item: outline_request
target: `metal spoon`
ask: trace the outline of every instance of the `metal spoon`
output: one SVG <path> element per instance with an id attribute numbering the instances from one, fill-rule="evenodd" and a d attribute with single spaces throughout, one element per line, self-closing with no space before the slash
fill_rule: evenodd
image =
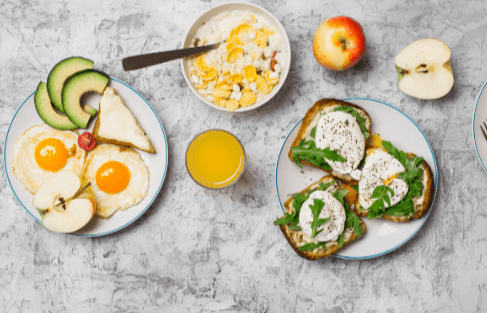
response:
<path id="1" fill-rule="evenodd" d="M 177 50 L 168 51 L 146 54 L 128 57 L 122 60 L 122 64 L 125 71 L 135 70 L 148 67 L 159 64 L 178 59 L 200 53 L 215 49 L 219 46 L 221 42 L 210 45 L 198 47 L 188 48 Z"/>

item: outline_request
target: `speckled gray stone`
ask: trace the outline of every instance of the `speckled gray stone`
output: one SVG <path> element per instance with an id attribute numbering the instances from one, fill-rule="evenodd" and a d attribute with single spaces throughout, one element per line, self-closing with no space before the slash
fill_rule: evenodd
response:
<path id="1" fill-rule="evenodd" d="M 222 1 L 108 1 L 102 0 L 68 1 L 57 0 L 0 1 L 0 151 L 3 155 L 5 138 L 11 119 L 25 98 L 30 95 L 56 62 L 68 56 L 79 55 L 95 60 L 95 67 L 133 86 L 153 105 L 167 132 L 169 148 L 169 168 L 162 190 L 149 210 L 132 225 L 114 234 L 99 238 L 82 238 L 48 232 L 19 205 L 8 183 L 4 169 L 0 173 L 0 312 L 210 312 L 487 312 L 487 176 L 477 159 L 472 139 L 471 124 L 476 97 L 487 76 L 486 50 L 487 46 L 487 4 L 483 1 L 451 0 L 369 1 L 293 1 L 289 0 L 255 1 L 274 14 L 282 23 L 290 38 L 293 60 L 285 88 L 268 104 L 254 111 L 242 114 L 220 112 L 201 103 L 185 84 L 178 61 L 128 73 L 122 70 L 121 59 L 126 56 L 178 48 L 187 29 L 199 14 Z M 421 127 L 432 145 L 439 168 L 438 192 L 433 212 L 417 236 L 397 250 L 385 256 L 370 260 L 352 261 L 333 258 L 312 262 L 299 258 L 272 222 L 281 212 L 275 189 L 275 165 L 280 148 L 288 132 L 314 102 L 323 97 L 368 97 L 386 102 L 404 111 Z M 248 154 L 248 166 L 242 179 L 237 185 L 222 191 L 208 191 L 195 184 L 185 171 L 184 152 L 191 138 L 199 132 L 216 127 L 231 131 L 241 139 Z M 454 88 L 446 97 L 435 101 L 418 101 L 398 91 L 393 56 L 411 42 L 424 36 L 444 40 L 452 50 L 452 66 L 455 76 Z M 344 72 L 331 72 L 319 66 L 312 56 L 311 44 L 315 28 L 326 18 L 342 14 L 350 16 L 362 23 L 367 39 L 367 54 L 357 66 Z"/>

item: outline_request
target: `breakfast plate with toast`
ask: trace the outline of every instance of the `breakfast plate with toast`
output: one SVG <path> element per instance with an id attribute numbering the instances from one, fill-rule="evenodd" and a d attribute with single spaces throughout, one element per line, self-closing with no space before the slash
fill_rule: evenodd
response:
<path id="1" fill-rule="evenodd" d="M 130 86 L 121 81 L 105 75 L 107 79 L 102 89 L 104 95 L 90 93 L 72 101 L 77 102 L 82 104 L 90 116 L 79 123 L 86 123 L 83 127 L 77 124 L 78 120 L 72 119 L 65 104 L 64 108 L 71 121 L 63 116 L 54 120 L 47 117 L 39 107 L 42 102 L 42 97 L 46 98 L 51 110 L 47 90 L 51 92 L 49 84 L 39 84 L 38 90 L 30 95 L 21 105 L 14 116 L 7 133 L 4 152 L 5 168 L 10 186 L 19 202 L 32 217 L 50 230 L 88 237 L 102 236 L 113 233 L 133 223 L 149 208 L 159 192 L 165 179 L 168 162 L 168 150 L 166 134 L 158 115 L 146 99 Z M 75 210 L 76 205 L 83 208 L 89 201 L 93 202 L 84 227 L 69 228 L 70 224 L 58 222 L 63 211 Z M 41 181 L 35 181 L 46 174 L 44 167 L 55 166 L 58 160 L 52 157 L 53 146 L 67 152 L 62 160 L 63 168 L 57 172 L 48 168 L 47 175 L 51 178 Z M 71 199 L 55 198 L 54 206 L 49 197 L 64 188 L 63 184 L 74 186 Z M 80 149 L 83 132 L 92 132 L 98 144 L 94 147 Z M 85 71 L 79 75 L 92 74 L 96 71 Z M 41 143 L 46 143 L 48 148 L 40 149 Z M 46 210 L 42 210 L 43 203 L 47 203 Z M 70 97 L 63 95 L 63 102 Z M 127 132 L 132 127 L 136 132 Z M 102 111 L 100 103 L 105 103 Z M 60 128 L 51 127 L 53 123 Z M 127 136 L 127 141 L 123 137 L 123 133 Z M 73 88 L 79 88 L 73 83 Z M 110 176 L 114 172 L 118 175 Z"/>
<path id="2" fill-rule="evenodd" d="M 314 104 L 305 115 L 293 128 L 285 140 L 278 157 L 276 169 L 276 186 L 278 199 L 284 214 L 273 223 L 280 228 L 290 245 L 301 257 L 312 260 L 332 255 L 339 258 L 352 259 L 366 259 L 381 256 L 395 250 L 412 238 L 421 229 L 432 210 L 437 187 L 437 166 L 433 151 L 426 137 L 416 123 L 400 110 L 386 103 L 367 98 L 349 98 L 344 100 L 324 99 Z"/>

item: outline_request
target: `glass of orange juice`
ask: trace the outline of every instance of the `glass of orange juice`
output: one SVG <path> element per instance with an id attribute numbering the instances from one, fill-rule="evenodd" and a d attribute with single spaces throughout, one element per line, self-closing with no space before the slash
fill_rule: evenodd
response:
<path id="1" fill-rule="evenodd" d="M 199 134 L 191 141 L 186 152 L 186 167 L 190 175 L 195 182 L 204 187 L 212 189 L 220 189 L 235 184 L 242 175 L 244 170 L 245 162 L 245 154 L 243 146 L 235 136 L 225 130 L 216 129 L 203 132 Z"/>

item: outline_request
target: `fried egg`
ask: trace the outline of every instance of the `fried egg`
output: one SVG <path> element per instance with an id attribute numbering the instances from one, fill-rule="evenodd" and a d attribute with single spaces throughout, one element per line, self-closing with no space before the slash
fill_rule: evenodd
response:
<path id="1" fill-rule="evenodd" d="M 95 197 L 96 205 L 96 210 L 95 214 L 100 217 L 110 217 L 116 210 L 124 210 L 140 202 L 147 194 L 149 186 L 149 170 L 137 151 L 133 149 L 110 144 L 100 144 L 93 150 L 88 153 L 82 175 L 83 179 L 90 182 Z"/>
<path id="2" fill-rule="evenodd" d="M 397 175 L 404 172 L 405 170 L 404 166 L 394 157 L 383 149 L 377 149 L 371 154 L 367 156 L 359 183 L 359 200 L 362 207 L 367 210 L 376 200 L 371 197 L 375 187 L 384 185 L 389 186 L 395 194 L 390 198 L 392 206 L 400 202 L 406 195 L 409 189 L 409 186 L 403 179 L 397 178 Z M 390 206 L 385 201 L 385 207 L 387 208 Z"/>
<path id="3" fill-rule="evenodd" d="M 25 131 L 16 141 L 13 154 L 12 164 L 13 172 L 17 178 L 24 186 L 26 190 L 33 194 L 37 191 L 41 184 L 49 177 L 53 174 L 61 170 L 66 170 L 81 174 L 85 157 L 85 151 L 78 146 L 78 134 L 76 131 L 55 129 L 46 124 L 34 126 Z"/>

